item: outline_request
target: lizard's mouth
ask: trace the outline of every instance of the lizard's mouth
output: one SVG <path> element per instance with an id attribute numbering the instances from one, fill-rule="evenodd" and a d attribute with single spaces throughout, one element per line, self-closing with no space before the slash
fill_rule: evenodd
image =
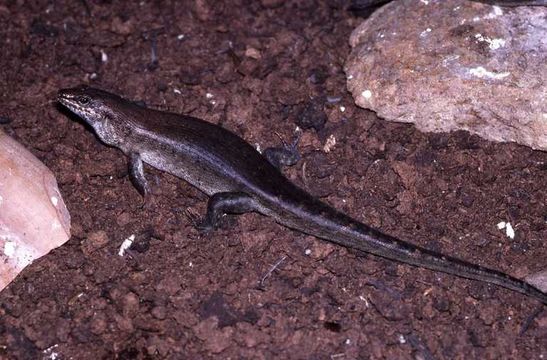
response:
<path id="1" fill-rule="evenodd" d="M 79 107 L 76 100 L 75 95 L 69 93 L 64 90 L 60 90 L 57 96 L 57 101 L 63 105 L 71 110 L 73 110 Z"/>
<path id="2" fill-rule="evenodd" d="M 90 108 L 82 104 L 81 97 L 80 95 L 72 93 L 70 89 L 64 89 L 60 90 L 57 96 L 57 101 L 62 105 L 88 122 L 88 116 L 91 113 Z"/>

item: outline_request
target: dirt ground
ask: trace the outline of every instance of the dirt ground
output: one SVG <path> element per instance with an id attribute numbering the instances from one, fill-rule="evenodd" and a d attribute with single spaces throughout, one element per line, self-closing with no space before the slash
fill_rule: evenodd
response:
<path id="1" fill-rule="evenodd" d="M 0 295 L 0 357 L 11 359 L 199 359 L 206 358 L 241 359 L 547 359 L 547 311 L 535 301 L 505 289 L 396 263 L 346 249 L 284 228 L 255 213 L 226 219 L 224 228 L 206 236 L 195 230 L 186 213 L 203 213 L 207 197 L 178 178 L 146 168 L 155 190 L 151 206 L 141 208 L 142 199 L 128 179 L 125 155 L 102 144 L 88 128 L 54 104 L 56 90 L 84 83 L 108 89 L 153 107 L 196 116 L 223 125 L 262 149 L 293 138 L 296 125 L 306 129 L 298 146 L 304 158 L 285 173 L 295 182 L 337 208 L 394 236 L 520 277 L 545 269 L 547 254 L 547 154 L 512 144 L 495 144 L 464 133 L 421 134 L 409 125 L 387 123 L 356 107 L 346 90 L 342 67 L 349 50 L 348 35 L 361 20 L 345 10 L 345 1 L 210 1 L 39 1 L 7 0 L 0 3 L 0 116 L 5 130 L 26 146 L 54 172 L 72 217 L 72 239 L 28 268 Z M 137 236 L 132 249 L 123 257 L 118 256 L 119 246 L 130 235 Z M 512 240 L 495 226 L 502 221 L 511 222 L 517 235 Z"/>

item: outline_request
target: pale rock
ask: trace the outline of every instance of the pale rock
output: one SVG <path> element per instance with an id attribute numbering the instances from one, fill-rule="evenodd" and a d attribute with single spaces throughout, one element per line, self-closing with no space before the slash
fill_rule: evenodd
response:
<path id="1" fill-rule="evenodd" d="M 56 180 L 52 172 L 33 155 L 20 144 L 0 130 L 0 290 L 6 287 L 22 270 L 36 259 L 46 254 L 51 250 L 66 242 L 70 236 L 70 217 L 58 189 Z"/>
<path id="2" fill-rule="evenodd" d="M 547 8 L 522 6 L 511 8 L 494 6 L 462 0 L 402 0 L 393 2 L 381 8 L 354 30 L 350 39 L 352 50 L 345 67 L 348 87 L 357 105 L 374 111 L 381 117 L 388 120 L 415 123 L 418 129 L 427 132 L 447 132 L 457 130 L 466 130 L 493 141 L 511 141 L 547 151 Z"/>
<path id="3" fill-rule="evenodd" d="M 525 281 L 529 283 L 544 292 L 547 292 L 547 269 L 542 271 L 541 271 L 528 275 L 525 279 Z"/>

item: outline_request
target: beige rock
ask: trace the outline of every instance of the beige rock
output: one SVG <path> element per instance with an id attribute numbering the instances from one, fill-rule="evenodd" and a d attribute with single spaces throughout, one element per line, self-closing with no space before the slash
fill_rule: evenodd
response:
<path id="1" fill-rule="evenodd" d="M 418 129 L 428 132 L 445 132 L 457 130 L 466 130 L 493 141 L 511 141 L 547 151 L 547 7 L 522 6 L 513 8 L 500 7 L 462 0 L 425 1 L 399 0 L 382 7 L 355 29 L 349 42 L 353 48 L 345 67 L 348 87 L 357 105 L 374 111 L 385 120 L 415 123 Z"/>
<path id="2" fill-rule="evenodd" d="M 59 246 L 68 240 L 70 236 L 70 217 L 58 189 L 55 178 L 50 170 L 20 144 L 0 130 L 0 290 L 7 286 L 22 270 L 36 259 L 46 254 L 54 248 Z"/>
<path id="3" fill-rule="evenodd" d="M 544 292 L 547 292 L 547 269 L 546 269 L 533 274 L 528 275 L 525 279 L 526 281 L 534 286 Z"/>

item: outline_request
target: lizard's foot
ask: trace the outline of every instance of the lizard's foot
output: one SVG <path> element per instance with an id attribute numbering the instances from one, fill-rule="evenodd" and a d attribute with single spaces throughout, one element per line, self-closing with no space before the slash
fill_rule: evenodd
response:
<path id="1" fill-rule="evenodd" d="M 215 227 L 211 224 L 206 219 L 202 218 L 192 210 L 189 207 L 185 212 L 186 217 L 188 218 L 196 230 L 201 234 L 207 234 L 215 230 Z"/>
<path id="2" fill-rule="evenodd" d="M 156 206 L 155 200 L 149 191 L 141 197 L 141 202 L 139 208 L 142 210 L 148 211 L 149 210 L 153 210 Z"/>

